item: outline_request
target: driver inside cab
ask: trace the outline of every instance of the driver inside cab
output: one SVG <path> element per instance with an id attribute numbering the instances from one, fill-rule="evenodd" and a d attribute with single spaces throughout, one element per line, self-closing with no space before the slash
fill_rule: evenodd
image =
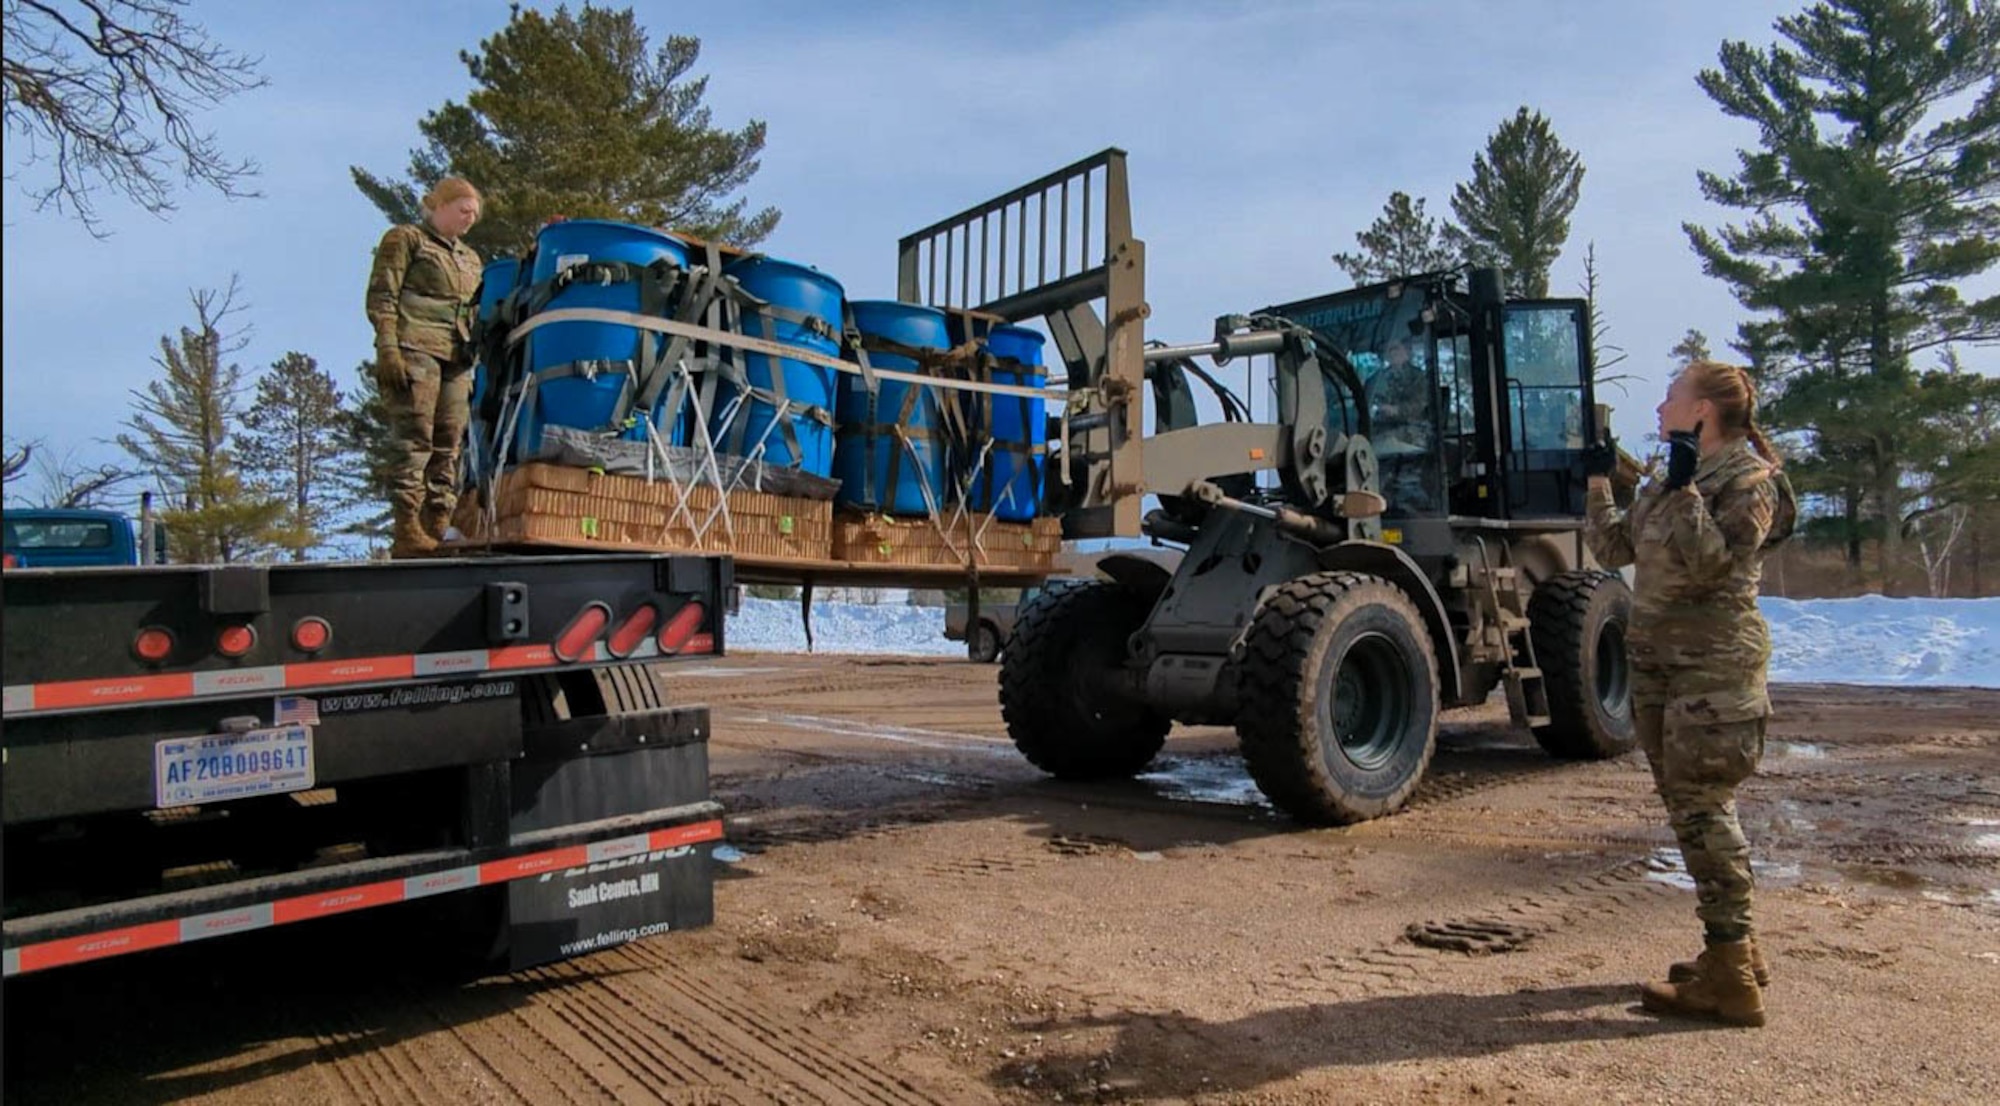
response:
<path id="1" fill-rule="evenodd" d="M 1382 486 L 1392 513 L 1423 513 L 1432 509 L 1430 483 L 1426 478 L 1433 441 L 1434 422 L 1431 408 L 1432 394 L 1428 371 L 1412 358 L 1408 344 L 1397 338 L 1382 348 L 1382 366 L 1366 382 L 1371 428 L 1370 440 L 1381 467 Z"/>

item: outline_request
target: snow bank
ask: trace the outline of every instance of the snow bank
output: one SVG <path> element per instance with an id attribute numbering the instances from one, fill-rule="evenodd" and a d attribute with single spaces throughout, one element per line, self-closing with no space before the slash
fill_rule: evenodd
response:
<path id="1" fill-rule="evenodd" d="M 1914 686 L 1975 686 L 2000 688 L 2000 598 L 1969 600 L 1894 599 L 1874 597 L 1801 601 L 1767 598 L 1760 602 L 1772 630 L 1773 652 L 1770 674 L 1772 681 Z M 943 637 L 943 608 L 816 601 L 812 609 L 817 653 L 963 656 L 964 644 Z M 730 620 L 728 646 L 735 651 L 805 652 L 806 645 L 796 601 L 744 599 L 741 613 Z"/>
<path id="2" fill-rule="evenodd" d="M 1773 651 L 1769 677 L 1774 681 L 1913 686 L 1972 686 L 2000 688 L 2000 598 L 1945 600 L 1867 596 L 1849 599 L 1791 600 L 1767 597 L 1759 602 L 1771 627 Z"/>

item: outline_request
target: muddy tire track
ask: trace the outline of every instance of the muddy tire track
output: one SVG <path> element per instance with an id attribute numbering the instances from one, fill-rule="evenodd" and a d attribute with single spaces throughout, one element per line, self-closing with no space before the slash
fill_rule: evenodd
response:
<path id="1" fill-rule="evenodd" d="M 1646 859 L 1634 858 L 1611 867 L 1505 900 L 1479 912 L 1416 922 L 1395 940 L 1325 957 L 1279 974 L 1265 985 L 1283 994 L 1322 1002 L 1398 997 L 1434 990 L 1437 977 L 1450 973 L 1467 955 L 1502 953 L 1522 949 L 1563 930 L 1614 919 L 1635 906 L 1677 893 L 1677 888 L 1647 879 L 1650 869 Z M 1467 941 L 1462 949 L 1445 940 L 1427 944 L 1413 940 L 1412 933 L 1487 934 L 1494 938 L 1483 942 Z"/>
<path id="2" fill-rule="evenodd" d="M 480 1052 L 454 1033 L 435 1032 L 440 1023 L 426 998 L 414 988 L 402 987 L 387 991 L 371 988 L 349 999 L 328 992 L 315 996 L 301 1029 L 314 1043 L 318 1059 L 311 1067 L 341 1101 L 364 1103 L 463 1102 L 471 1087 L 439 1082 L 445 1074 L 483 1069 L 505 1082 L 483 1059 Z"/>
<path id="3" fill-rule="evenodd" d="M 745 1101 L 857 1103 L 879 1106 L 927 1106 L 942 1100 L 883 1070 L 879 1064 L 853 1055 L 827 1037 L 806 1018 L 763 1001 L 746 989 L 725 994 L 665 944 L 641 941 L 607 953 L 605 958 L 627 963 L 641 971 L 614 977 L 616 989 L 652 1013 L 646 1017 L 658 1028 L 645 1037 L 650 1043 L 663 1034 L 679 1038 L 709 1054 L 736 1059 L 732 1065 L 746 1073 L 738 1085 L 753 1096 Z"/>

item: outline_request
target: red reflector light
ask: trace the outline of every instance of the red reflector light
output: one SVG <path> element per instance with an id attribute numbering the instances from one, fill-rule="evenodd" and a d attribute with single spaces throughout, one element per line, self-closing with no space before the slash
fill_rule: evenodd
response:
<path id="1" fill-rule="evenodd" d="M 610 623 L 612 612 L 606 604 L 594 601 L 585 605 L 558 636 L 553 644 L 553 651 L 557 659 L 566 663 L 574 662 L 587 658 L 594 644 Z"/>
<path id="2" fill-rule="evenodd" d="M 133 654 L 146 663 L 156 664 L 164 662 L 172 652 L 175 640 L 171 632 L 159 627 L 147 627 L 140 630 L 135 636 L 132 647 Z"/>
<path id="3" fill-rule="evenodd" d="M 704 605 L 698 601 L 690 601 L 681 607 L 661 629 L 658 638 L 658 645 L 663 654 L 672 655 L 681 651 L 701 627 L 705 613 Z"/>
<path id="4" fill-rule="evenodd" d="M 4 561 L 0 561 L 0 567 L 9 568 L 17 567 L 18 561 L 14 554 L 4 554 Z"/>
<path id="5" fill-rule="evenodd" d="M 645 603 L 632 612 L 609 637 L 606 645 L 613 656 L 621 658 L 630 656 L 648 638 L 658 617 L 658 610 L 652 603 Z"/>
<path id="6" fill-rule="evenodd" d="M 239 658 L 247 654 L 256 644 L 256 635 L 254 629 L 247 625 L 233 625 L 224 628 L 219 632 L 216 642 L 216 651 L 227 658 Z"/>
<path id="7" fill-rule="evenodd" d="M 325 648 L 330 641 L 331 635 L 330 623 L 314 615 L 298 620 L 291 630 L 291 644 L 299 651 L 309 653 L 317 652 Z"/>

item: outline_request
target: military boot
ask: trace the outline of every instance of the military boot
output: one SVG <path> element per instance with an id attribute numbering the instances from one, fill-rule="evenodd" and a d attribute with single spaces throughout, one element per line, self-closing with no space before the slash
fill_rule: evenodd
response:
<path id="1" fill-rule="evenodd" d="M 1754 936 L 1749 939 L 1751 968 L 1757 985 L 1761 988 L 1769 988 L 1771 979 L 1768 965 Z M 1668 983 L 1689 983 L 1699 976 L 1704 961 L 1697 959 L 1677 962 L 1671 965 L 1667 977 Z"/>
<path id="2" fill-rule="evenodd" d="M 425 505 L 421 515 L 422 531 L 436 543 L 443 543 L 450 525 L 451 507 L 434 503 Z"/>
<path id="3" fill-rule="evenodd" d="M 414 514 L 398 511 L 393 523 L 390 555 L 392 559 L 399 559 L 426 556 L 435 552 L 439 542 L 429 534 Z"/>
<path id="4" fill-rule="evenodd" d="M 1711 941 L 1696 962 L 1696 977 L 1686 982 L 1646 983 L 1642 988 L 1641 998 L 1643 1007 L 1652 1012 L 1708 1018 L 1739 1026 L 1760 1027 L 1767 1023 L 1761 993 L 1751 967 L 1751 945 L 1748 939 L 1728 942 Z"/>

